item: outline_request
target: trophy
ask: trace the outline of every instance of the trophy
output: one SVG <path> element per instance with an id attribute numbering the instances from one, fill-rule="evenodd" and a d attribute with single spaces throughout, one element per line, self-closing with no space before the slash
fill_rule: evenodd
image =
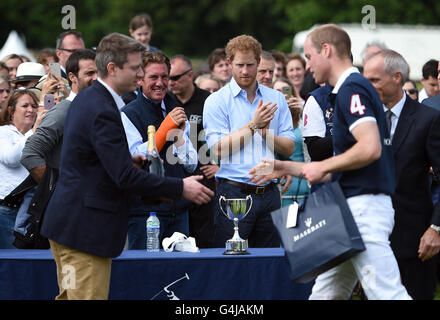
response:
<path id="1" fill-rule="evenodd" d="M 247 250 L 248 246 L 247 241 L 240 238 L 238 230 L 238 222 L 244 218 L 249 212 L 252 206 L 252 198 L 250 194 L 244 199 L 227 199 L 223 196 L 220 196 L 219 201 L 219 205 L 222 212 L 226 217 L 234 222 L 234 229 L 235 231 L 233 237 L 229 240 L 226 241 L 226 251 L 223 253 L 226 255 L 245 255 L 250 253 Z M 226 202 L 226 213 L 222 206 L 222 201 Z M 247 209 L 247 203 L 250 199 L 250 205 Z"/>

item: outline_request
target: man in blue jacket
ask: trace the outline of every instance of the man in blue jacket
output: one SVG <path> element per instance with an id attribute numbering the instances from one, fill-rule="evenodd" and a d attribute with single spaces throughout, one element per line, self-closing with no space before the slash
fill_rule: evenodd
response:
<path id="1" fill-rule="evenodd" d="M 122 252 L 126 239 L 128 224 L 128 217 L 127 209 L 129 196 L 134 193 L 157 197 L 165 196 L 174 199 L 186 198 L 197 203 L 205 203 L 213 196 L 212 192 L 197 182 L 203 177 L 190 177 L 185 179 L 160 177 L 138 169 L 145 157 L 139 156 L 132 158 L 129 151 L 119 109 L 124 105 L 121 95 L 136 89 L 138 80 L 144 75 L 141 66 L 141 53 L 146 49 L 140 43 L 124 35 L 113 33 L 103 38 L 98 46 L 96 60 L 98 79 L 92 86 L 81 91 L 71 104 L 66 119 L 60 169 L 60 176 L 53 195 L 49 203 L 42 226 L 41 234 L 48 238 L 57 267 L 58 283 L 61 292 L 56 299 L 108 299 L 110 281 L 111 259 Z"/>

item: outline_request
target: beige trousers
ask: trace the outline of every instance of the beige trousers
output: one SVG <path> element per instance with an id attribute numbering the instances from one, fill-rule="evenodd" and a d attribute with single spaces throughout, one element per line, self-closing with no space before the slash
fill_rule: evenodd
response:
<path id="1" fill-rule="evenodd" d="M 54 299 L 59 300 L 107 300 L 109 292 L 111 267 L 112 258 L 105 258 L 79 251 L 49 240 L 52 253 L 56 263 L 58 284 L 59 288 L 59 295 Z"/>

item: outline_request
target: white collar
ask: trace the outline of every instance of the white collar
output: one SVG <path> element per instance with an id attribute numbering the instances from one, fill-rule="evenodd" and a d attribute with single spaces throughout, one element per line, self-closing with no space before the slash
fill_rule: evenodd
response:
<path id="1" fill-rule="evenodd" d="M 9 128 L 11 131 L 16 133 L 21 136 L 28 137 L 32 135 L 33 133 L 32 127 L 28 132 L 27 132 L 24 134 L 21 133 L 15 125 L 11 124 L 7 125 L 6 124 L 5 128 Z"/>
<path id="2" fill-rule="evenodd" d="M 122 98 L 104 81 L 100 78 L 98 76 L 98 79 L 97 79 L 111 94 L 119 110 L 123 107 L 125 106 L 125 104 Z"/>
<path id="3" fill-rule="evenodd" d="M 340 76 L 337 82 L 332 91 L 333 94 L 337 94 L 339 89 L 345 81 L 348 76 L 353 73 L 360 73 L 357 67 L 352 66 L 344 71 Z"/>
<path id="4" fill-rule="evenodd" d="M 388 109 L 384 104 L 383 106 L 385 113 L 387 110 L 391 110 L 394 115 L 398 118 L 399 118 L 406 100 L 406 94 L 404 90 L 403 92 L 403 96 L 401 100 L 397 103 L 390 109 Z"/>
<path id="5" fill-rule="evenodd" d="M 74 90 L 71 90 L 69 95 L 66 99 L 66 100 L 71 101 L 73 101 L 74 97 L 75 98 L 77 94 L 72 91 Z"/>

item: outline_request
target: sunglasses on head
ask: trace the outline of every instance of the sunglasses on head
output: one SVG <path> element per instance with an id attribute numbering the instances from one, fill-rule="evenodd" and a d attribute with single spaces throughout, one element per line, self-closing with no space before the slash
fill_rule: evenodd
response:
<path id="1" fill-rule="evenodd" d="M 417 93 L 417 89 L 413 88 L 414 89 L 408 89 L 405 91 L 409 94 L 413 94 Z"/>
<path id="2" fill-rule="evenodd" d="M 169 79 L 175 81 L 179 80 L 181 77 L 185 75 L 191 71 L 193 70 L 191 69 L 188 70 L 181 74 L 180 75 L 170 76 Z"/>

